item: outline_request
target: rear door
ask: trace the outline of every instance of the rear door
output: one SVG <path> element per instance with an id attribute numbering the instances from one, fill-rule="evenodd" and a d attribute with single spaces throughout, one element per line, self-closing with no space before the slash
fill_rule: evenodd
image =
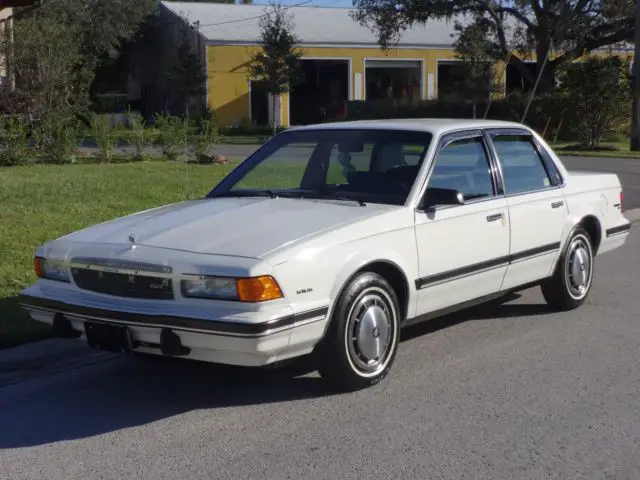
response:
<path id="1" fill-rule="evenodd" d="M 509 263 L 502 288 L 506 289 L 526 284 L 548 276 L 559 253 L 568 210 L 561 188 L 563 180 L 551 160 L 546 156 L 531 133 L 523 129 L 491 129 L 486 132 L 499 165 L 509 212 L 510 226 L 510 240 Z"/>

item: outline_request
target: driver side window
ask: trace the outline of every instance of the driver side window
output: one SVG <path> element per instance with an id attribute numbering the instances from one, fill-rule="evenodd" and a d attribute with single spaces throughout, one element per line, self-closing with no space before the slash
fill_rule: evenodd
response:
<path id="1" fill-rule="evenodd" d="M 434 160 L 434 166 L 427 188 L 439 188 L 456 190 L 463 193 L 466 200 L 495 196 L 495 192 L 490 169 L 490 162 L 484 145 L 483 138 L 479 136 L 455 140 L 445 145 L 437 154 Z"/>

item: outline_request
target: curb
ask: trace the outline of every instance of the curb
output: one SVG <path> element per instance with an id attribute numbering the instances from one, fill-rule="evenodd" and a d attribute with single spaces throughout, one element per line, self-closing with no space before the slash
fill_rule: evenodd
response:
<path id="1" fill-rule="evenodd" d="M 6 386 L 76 368 L 119 358 L 118 354 L 93 350 L 88 347 L 84 342 L 75 339 L 69 340 L 54 338 L 35 342 L 0 351 L 0 388 Z M 634 224 L 640 222 L 640 207 L 629 210 L 623 211 L 623 215 Z"/>

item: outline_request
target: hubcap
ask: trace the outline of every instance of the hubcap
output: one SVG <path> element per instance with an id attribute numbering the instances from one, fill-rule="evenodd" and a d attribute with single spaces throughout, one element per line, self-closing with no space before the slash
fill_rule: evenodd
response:
<path id="1" fill-rule="evenodd" d="M 580 299 L 585 296 L 589 288 L 591 280 L 592 267 L 591 252 L 586 240 L 580 236 L 575 238 L 572 242 L 568 251 L 566 272 L 568 285 L 570 294 L 576 299 Z"/>
<path id="2" fill-rule="evenodd" d="M 349 316 L 346 334 L 347 345 L 350 359 L 356 368 L 364 374 L 375 374 L 385 368 L 391 349 L 392 341 L 395 335 L 395 331 L 393 323 L 393 314 L 390 303 L 382 292 L 378 293 L 366 292 L 353 306 Z"/>

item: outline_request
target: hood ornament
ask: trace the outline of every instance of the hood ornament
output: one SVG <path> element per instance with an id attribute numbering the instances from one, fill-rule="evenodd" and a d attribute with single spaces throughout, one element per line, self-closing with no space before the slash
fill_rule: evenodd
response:
<path id="1" fill-rule="evenodd" d="M 135 237 L 133 233 L 130 233 L 128 237 L 128 242 L 129 240 L 131 250 L 135 250 L 136 246 L 135 239 Z"/>

